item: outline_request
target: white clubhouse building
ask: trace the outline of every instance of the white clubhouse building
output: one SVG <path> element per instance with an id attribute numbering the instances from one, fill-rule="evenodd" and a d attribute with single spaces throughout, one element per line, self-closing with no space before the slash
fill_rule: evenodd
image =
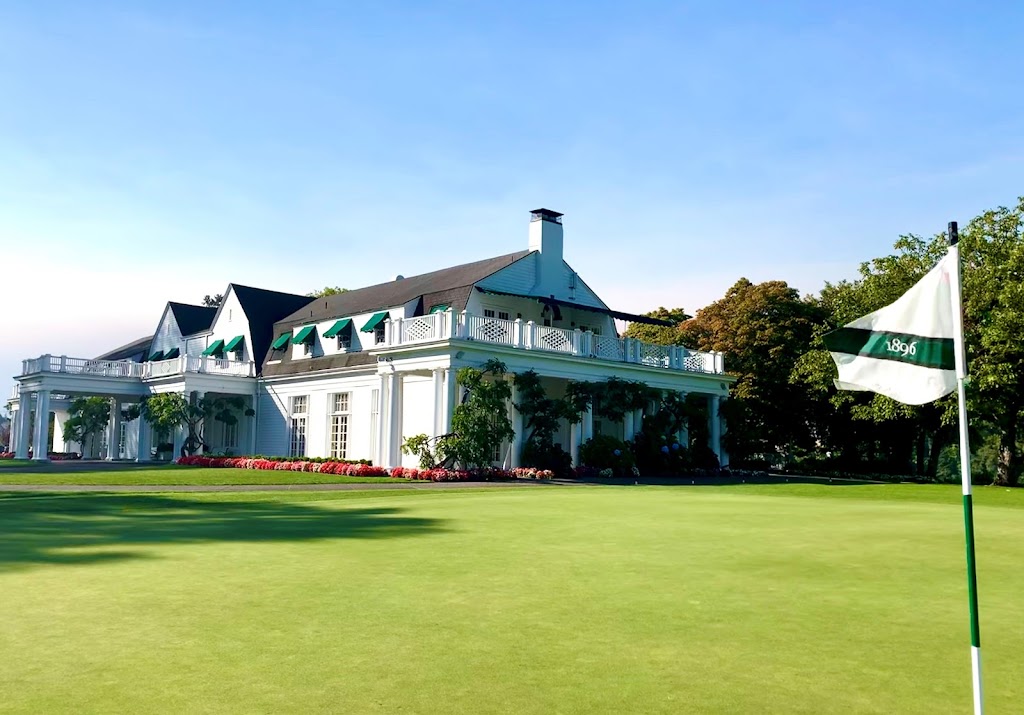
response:
<path id="1" fill-rule="evenodd" d="M 168 392 L 241 396 L 256 413 L 231 428 L 220 422 L 206 428 L 205 438 L 212 452 L 368 459 L 382 466 L 416 466 L 416 458 L 400 453 L 403 439 L 417 434 L 446 435 L 460 392 L 455 377 L 457 369 L 497 358 L 513 373 L 536 370 L 550 395 L 561 396 L 570 381 L 600 381 L 611 377 L 642 382 L 656 389 L 705 395 L 709 402 L 710 448 L 726 463 L 721 446 L 722 425 L 718 408 L 733 380 L 725 375 L 723 355 L 657 345 L 617 336 L 615 320 L 659 322 L 610 309 L 563 259 L 563 227 L 559 213 L 540 208 L 531 214 L 528 249 L 318 299 L 230 284 L 218 309 L 169 302 L 151 335 L 92 360 L 49 353 L 25 361 L 9 406 L 13 416 L 12 445 L 17 457 L 26 458 L 31 445 L 49 445 L 52 452 L 83 451 L 85 456 L 148 461 L 164 441 L 178 454 L 185 434 L 157 435 L 140 419 L 124 424 L 120 409 L 147 395 Z M 104 396 L 115 406 L 101 445 L 64 445 L 61 428 L 74 396 Z M 599 424 L 588 412 L 579 423 L 562 425 L 558 438 L 577 461 L 579 445 L 597 432 L 629 439 L 640 426 L 641 410 L 617 424 Z M 518 466 L 524 429 L 513 404 L 508 407 L 516 437 L 495 451 L 499 465 Z M 46 460 L 48 450 L 34 449 L 33 459 Z"/>

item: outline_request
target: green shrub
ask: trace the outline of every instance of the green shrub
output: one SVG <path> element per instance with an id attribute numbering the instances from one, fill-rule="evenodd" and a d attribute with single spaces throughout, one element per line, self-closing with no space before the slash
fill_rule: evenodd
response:
<path id="1" fill-rule="evenodd" d="M 599 470 L 611 469 L 615 474 L 621 476 L 629 473 L 636 462 L 634 456 L 631 445 L 616 438 L 606 435 L 598 435 L 584 442 L 580 449 L 580 460 L 582 464 Z"/>

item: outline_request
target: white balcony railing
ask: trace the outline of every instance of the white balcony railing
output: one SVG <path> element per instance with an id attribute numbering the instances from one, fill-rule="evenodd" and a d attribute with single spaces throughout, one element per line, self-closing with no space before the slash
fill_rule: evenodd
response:
<path id="1" fill-rule="evenodd" d="M 23 360 L 22 376 L 40 373 L 54 373 L 111 378 L 148 379 L 186 373 L 209 374 L 246 377 L 251 377 L 255 374 L 253 362 L 243 362 L 199 356 L 183 356 L 169 360 L 139 363 L 119 361 L 95 360 L 63 356 L 45 355 L 38 358 Z"/>
<path id="2" fill-rule="evenodd" d="M 376 347 L 396 347 L 435 341 L 457 339 L 477 341 L 519 349 L 551 352 L 610 361 L 625 362 L 690 372 L 717 374 L 725 373 L 723 353 L 693 351 L 680 346 L 665 346 L 646 343 L 635 339 L 596 335 L 590 332 L 538 325 L 531 321 L 509 320 L 472 314 L 446 311 L 407 319 L 398 318 L 385 323 L 384 341 Z"/>

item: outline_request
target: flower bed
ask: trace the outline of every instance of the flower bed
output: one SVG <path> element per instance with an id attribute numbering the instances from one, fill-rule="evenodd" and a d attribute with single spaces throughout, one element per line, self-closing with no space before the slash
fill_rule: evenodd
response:
<path id="1" fill-rule="evenodd" d="M 465 470 L 433 469 L 425 470 L 413 468 L 395 467 L 389 469 L 361 462 L 295 460 L 287 461 L 247 457 L 212 457 L 199 455 L 177 458 L 174 463 L 181 465 L 214 468 L 230 468 L 275 471 L 308 472 L 355 477 L 390 477 L 396 479 L 423 481 L 491 481 L 517 478 L 513 472 L 497 469 Z"/>
<path id="2" fill-rule="evenodd" d="M 81 459 L 81 454 L 74 452 L 52 452 L 48 454 L 48 459 L 52 461 L 65 461 Z M 0 459 L 15 459 L 15 452 L 2 452 L 0 455 Z M 32 458 L 32 451 L 29 449 L 29 458 Z"/>

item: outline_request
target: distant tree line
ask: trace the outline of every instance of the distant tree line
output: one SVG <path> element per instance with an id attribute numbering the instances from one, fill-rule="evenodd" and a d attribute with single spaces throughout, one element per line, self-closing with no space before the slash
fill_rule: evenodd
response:
<path id="1" fill-rule="evenodd" d="M 754 284 L 742 278 L 719 299 L 688 320 L 682 309 L 660 309 L 649 314 L 679 321 L 673 329 L 632 324 L 625 334 L 649 341 L 725 352 L 727 371 L 739 378 L 723 408 L 728 425 L 724 440 L 735 466 L 772 466 L 806 470 L 907 475 L 929 480 L 950 481 L 958 480 L 955 394 L 925 406 L 907 406 L 877 394 L 839 391 L 833 385 L 836 369 L 820 338 L 825 333 L 892 302 L 919 280 L 945 253 L 949 243 L 944 233 L 928 239 L 913 235 L 899 236 L 892 253 L 861 264 L 857 279 L 825 284 L 818 294 L 804 297 L 782 280 Z M 997 207 L 973 219 L 959 232 L 963 267 L 966 346 L 971 379 L 968 390 L 975 478 L 1013 487 L 1020 482 L 1024 410 L 1024 197 L 1013 208 Z"/>

